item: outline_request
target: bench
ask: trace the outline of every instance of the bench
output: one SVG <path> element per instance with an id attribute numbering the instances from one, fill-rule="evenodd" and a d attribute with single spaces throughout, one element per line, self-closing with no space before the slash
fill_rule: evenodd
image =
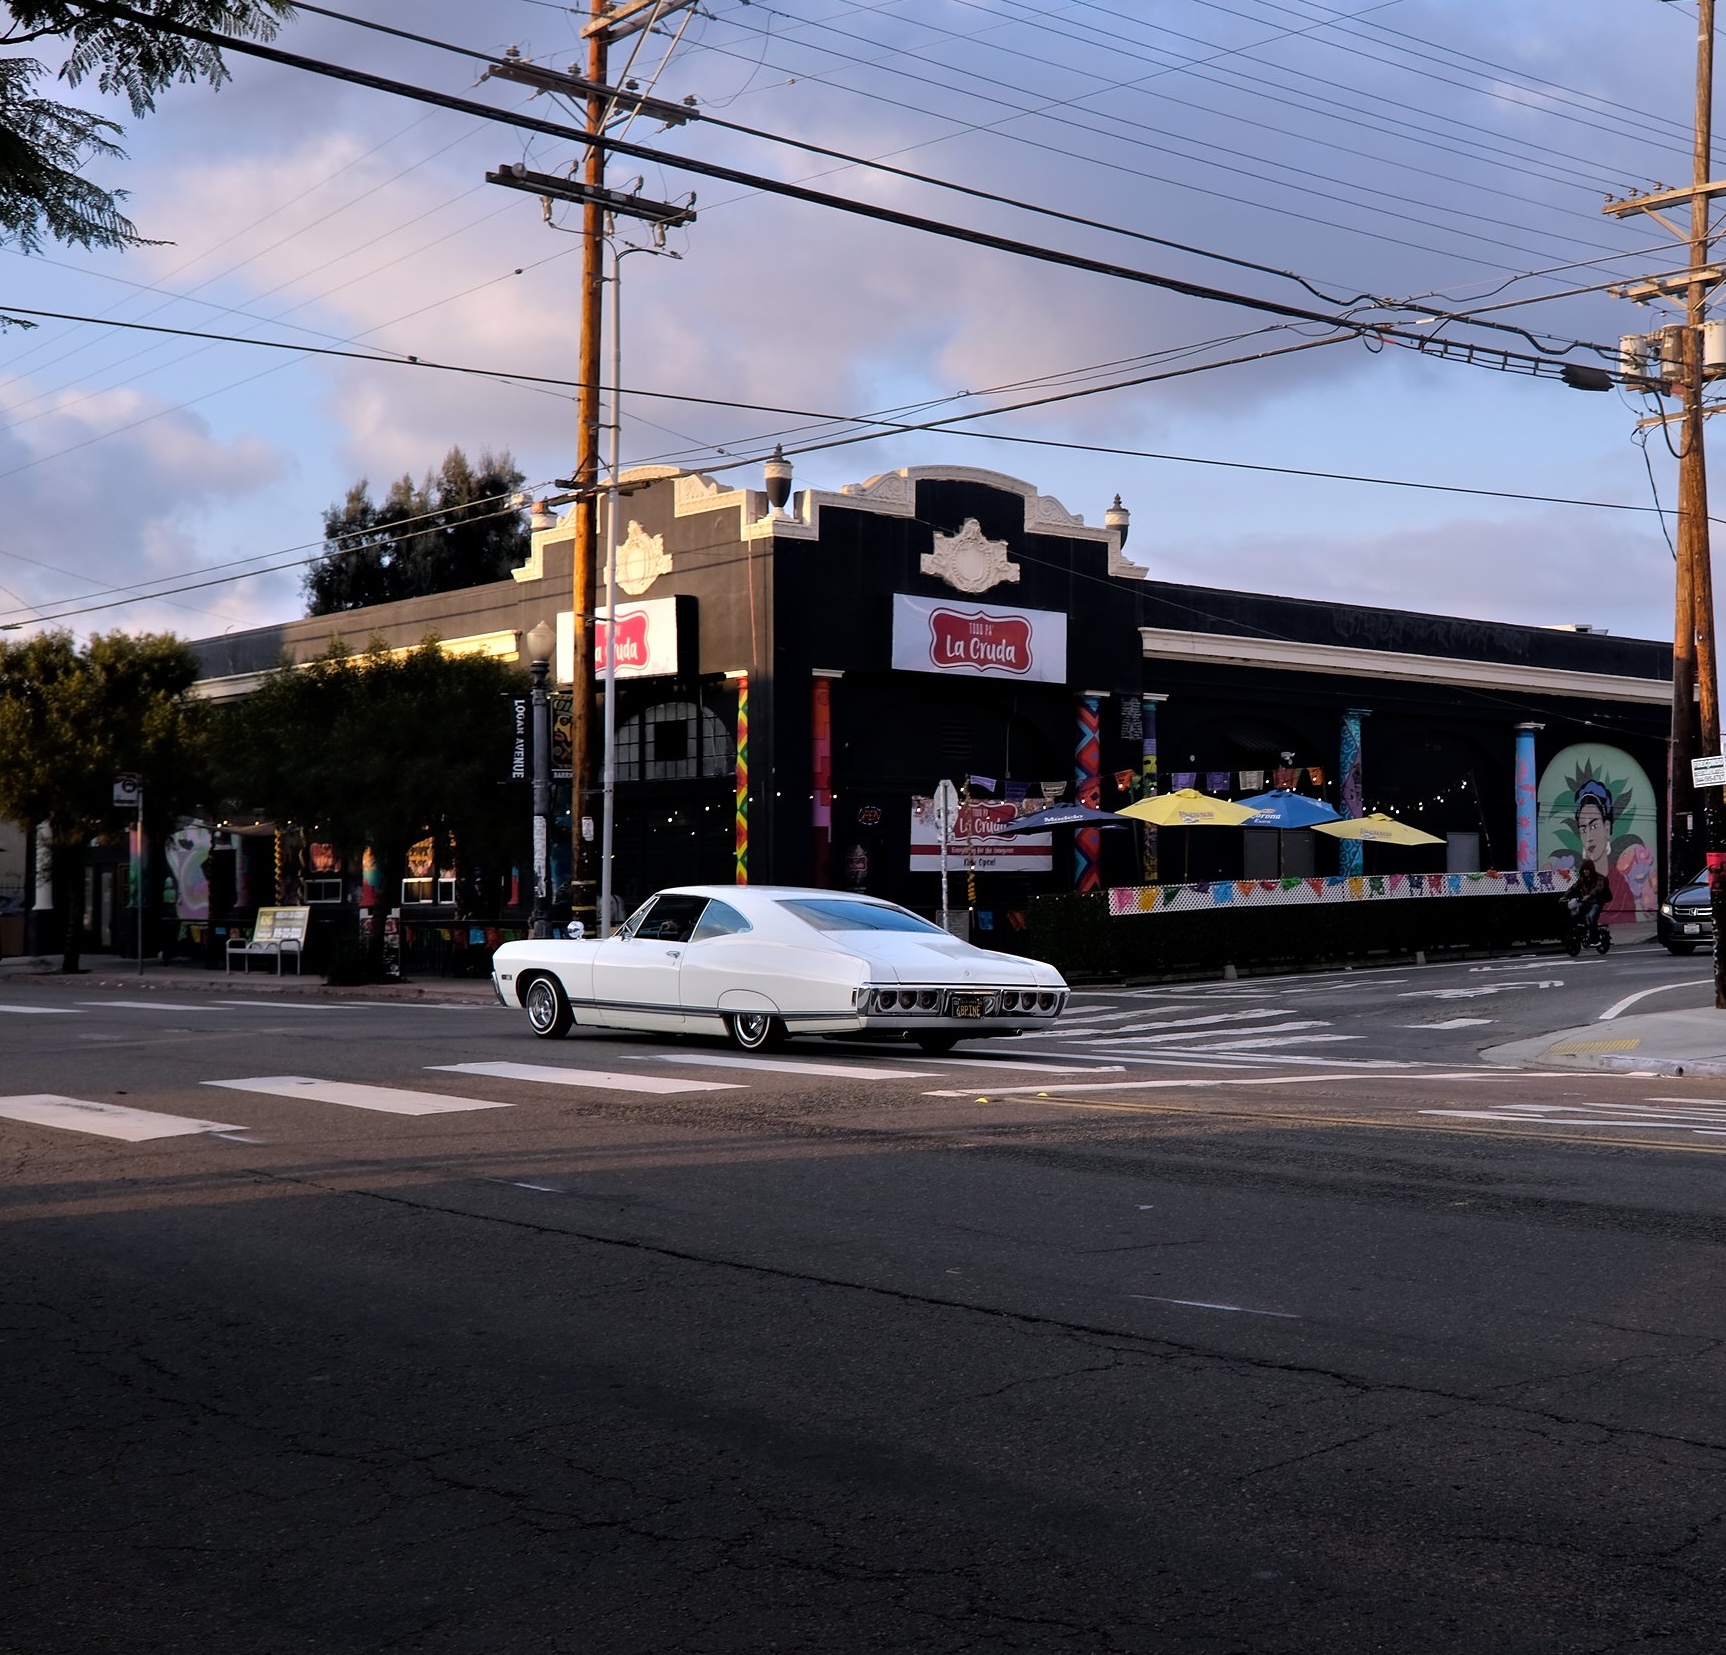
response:
<path id="1" fill-rule="evenodd" d="M 226 946 L 225 969 L 231 973 L 232 960 L 239 956 L 248 975 L 252 957 L 274 957 L 277 975 L 281 976 L 283 957 L 294 958 L 297 975 L 301 973 L 301 963 L 310 917 L 309 906 L 260 908 L 251 938 L 229 936 Z"/>

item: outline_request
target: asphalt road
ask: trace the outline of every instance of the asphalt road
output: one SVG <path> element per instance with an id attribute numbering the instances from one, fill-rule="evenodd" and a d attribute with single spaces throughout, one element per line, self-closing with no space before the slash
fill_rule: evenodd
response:
<path id="1" fill-rule="evenodd" d="M 936 1062 L 913 1050 L 799 1041 L 770 1060 L 646 1036 L 537 1041 L 502 1008 L 278 999 L 233 986 L 186 994 L 37 984 L 0 987 L 0 1419 L 0 1648 L 10 1651 L 430 1652 L 1085 1651 L 1718 1651 L 1726 1615 L 1726 1314 L 1718 1290 L 1726 1232 L 1726 1086 L 1699 1081 L 1489 1069 L 1480 1047 L 1635 1009 L 1706 1005 L 1709 962 L 1629 949 L 1604 959 L 1561 956 L 1084 995 L 1048 1034 Z"/>

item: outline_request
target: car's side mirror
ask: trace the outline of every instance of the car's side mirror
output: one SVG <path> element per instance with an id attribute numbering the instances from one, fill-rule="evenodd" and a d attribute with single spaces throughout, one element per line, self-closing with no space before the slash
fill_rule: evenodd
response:
<path id="1" fill-rule="evenodd" d="M 579 920 L 573 919 L 566 924 L 565 933 L 567 940 L 583 940 L 585 936 L 585 923 Z"/>

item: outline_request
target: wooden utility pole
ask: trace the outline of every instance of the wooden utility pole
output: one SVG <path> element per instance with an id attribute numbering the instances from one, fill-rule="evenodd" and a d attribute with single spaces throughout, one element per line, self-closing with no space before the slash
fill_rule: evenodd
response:
<path id="1" fill-rule="evenodd" d="M 599 518 L 600 414 L 605 213 L 597 198 L 590 198 L 582 205 L 577 462 L 573 478 L 576 491 L 572 553 L 573 660 L 572 775 L 572 907 L 597 935 L 594 865 L 597 841 L 584 833 L 584 822 L 591 821 L 599 747 L 594 738 L 596 722 L 593 646 Z M 596 90 L 606 84 L 609 32 L 604 23 L 612 7 L 604 0 L 590 0 L 587 79 Z M 604 188 L 605 152 L 600 144 L 588 144 L 581 181 L 593 192 Z M 602 136 L 608 106 L 603 94 L 594 89 L 586 99 L 586 129 L 590 136 Z"/>
<path id="2" fill-rule="evenodd" d="M 1707 365 L 1704 333 L 1708 300 L 1722 273 L 1711 264 L 1711 206 L 1726 185 L 1711 178 L 1715 0 L 1699 0 L 1692 180 L 1690 187 L 1607 203 L 1609 216 L 1644 212 L 1689 246 L 1688 269 L 1680 279 L 1655 278 L 1633 296 L 1683 296 L 1685 319 L 1680 332 L 1675 390 L 1682 402 L 1681 413 L 1643 423 L 1676 423 L 1680 432 L 1678 522 L 1676 553 L 1672 700 L 1669 743 L 1667 871 L 1668 889 L 1686 876 L 1696 857 L 1697 835 L 1680 827 L 1701 808 L 1717 941 L 1714 957 L 1717 1007 L 1726 1009 L 1726 815 L 1720 787 L 1694 787 L 1690 763 L 1698 754 L 1718 755 L 1721 747 L 1705 440 Z M 1662 217 L 1662 207 L 1688 203 L 1688 231 Z"/>

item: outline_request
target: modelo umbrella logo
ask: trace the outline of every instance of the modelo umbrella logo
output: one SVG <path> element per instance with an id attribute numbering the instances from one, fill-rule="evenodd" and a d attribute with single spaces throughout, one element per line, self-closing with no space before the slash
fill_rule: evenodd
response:
<path id="1" fill-rule="evenodd" d="M 1032 668 L 1031 623 L 1022 617 L 937 609 L 929 615 L 931 637 L 930 658 L 936 669 L 961 666 L 988 667 L 1016 674 L 1028 673 Z"/>
<path id="2" fill-rule="evenodd" d="M 619 616 L 617 623 L 617 666 L 619 670 L 645 667 L 649 658 L 649 617 L 644 611 Z M 609 644 L 610 630 L 605 621 L 599 621 L 595 630 L 595 664 L 597 673 L 606 669 L 606 654 Z"/>

